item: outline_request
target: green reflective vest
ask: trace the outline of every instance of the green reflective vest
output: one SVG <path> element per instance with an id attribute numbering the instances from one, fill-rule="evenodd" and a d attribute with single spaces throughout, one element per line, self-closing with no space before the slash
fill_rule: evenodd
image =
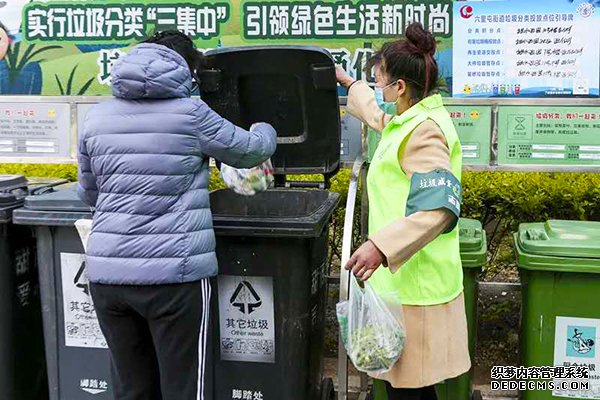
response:
<path id="1" fill-rule="evenodd" d="M 449 148 L 452 173 L 460 180 L 462 165 L 462 152 L 460 142 L 451 118 L 443 105 L 441 96 L 433 95 L 416 104 L 404 113 L 393 118 L 383 131 L 369 170 L 367 181 L 369 202 L 369 234 L 374 233 L 398 219 L 405 217 L 406 207 L 411 181 L 400 166 L 399 157 L 411 133 L 422 123 L 429 119 L 438 124 L 445 136 Z M 379 294 L 399 295 L 404 305 L 433 305 L 446 303 L 457 297 L 463 291 L 463 277 L 459 247 L 458 226 L 450 232 L 441 235 L 417 253 L 393 275 L 388 268 L 380 267 L 369 281 Z"/>

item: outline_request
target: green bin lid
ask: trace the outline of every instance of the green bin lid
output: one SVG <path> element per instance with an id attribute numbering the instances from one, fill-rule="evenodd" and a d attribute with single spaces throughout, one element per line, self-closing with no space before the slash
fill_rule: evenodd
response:
<path id="1" fill-rule="evenodd" d="M 481 267 L 485 264 L 487 255 L 487 245 L 485 233 L 482 227 L 481 222 L 476 220 L 463 218 L 459 220 L 459 231 L 460 249 L 463 267 L 470 268 Z"/>
<path id="2" fill-rule="evenodd" d="M 550 220 L 545 223 L 525 223 L 520 225 L 518 231 L 514 236 L 515 245 L 518 257 L 519 267 L 523 269 L 562 272 L 600 273 L 600 222 Z"/>

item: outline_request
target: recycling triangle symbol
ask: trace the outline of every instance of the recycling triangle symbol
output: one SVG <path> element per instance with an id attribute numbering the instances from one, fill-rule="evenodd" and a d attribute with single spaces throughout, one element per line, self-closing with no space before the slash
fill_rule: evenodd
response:
<path id="1" fill-rule="evenodd" d="M 250 314 L 260 307 L 262 305 L 262 301 L 257 293 L 250 283 L 246 281 L 242 281 L 237 287 L 232 296 L 230 300 L 230 304 L 245 314 Z"/>

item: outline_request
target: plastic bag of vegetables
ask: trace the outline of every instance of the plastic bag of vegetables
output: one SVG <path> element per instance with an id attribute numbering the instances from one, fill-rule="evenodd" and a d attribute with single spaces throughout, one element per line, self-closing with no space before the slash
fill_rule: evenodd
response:
<path id="1" fill-rule="evenodd" d="M 248 196 L 256 195 L 256 193 L 264 191 L 272 187 L 274 182 L 273 172 L 273 168 L 270 160 L 268 160 L 259 166 L 249 169 L 238 169 L 225 164 L 221 164 L 220 170 L 223 180 L 227 186 L 238 194 Z"/>
<path id="2" fill-rule="evenodd" d="M 386 300 L 375 292 L 367 281 L 362 289 L 356 278 L 351 275 L 349 300 L 337 304 L 337 315 L 340 328 L 341 338 L 349 357 L 356 368 L 360 371 L 372 374 L 380 374 L 390 371 L 401 356 L 404 346 L 406 336 L 399 298 L 395 296 L 386 296 Z M 386 303 L 393 302 L 398 304 L 398 310 L 394 313 Z"/>

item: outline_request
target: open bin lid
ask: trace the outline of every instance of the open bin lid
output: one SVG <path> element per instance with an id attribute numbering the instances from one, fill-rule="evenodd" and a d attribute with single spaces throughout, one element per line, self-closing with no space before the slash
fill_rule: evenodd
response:
<path id="1" fill-rule="evenodd" d="M 487 242 L 485 234 L 480 221 L 471 219 L 461 218 L 459 221 L 459 233 L 460 249 L 463 267 L 481 267 L 485 264 L 487 257 Z"/>
<path id="2" fill-rule="evenodd" d="M 520 225 L 517 239 L 519 247 L 524 253 L 545 256 L 573 258 L 587 258 L 600 259 L 600 222 L 578 221 L 550 220 L 545 223 L 526 223 Z"/>
<path id="3" fill-rule="evenodd" d="M 27 225 L 66 226 L 73 225 L 76 220 L 84 218 L 91 218 L 91 208 L 79 199 L 75 190 L 75 183 L 57 186 L 54 191 L 49 193 L 38 195 L 30 196 L 25 199 L 24 207 L 15 211 L 13 215 L 14 223 L 18 224 Z"/>
<path id="4" fill-rule="evenodd" d="M 233 123 L 247 129 L 255 122 L 267 122 L 274 126 L 278 135 L 278 148 L 272 159 L 276 177 L 291 174 L 323 174 L 326 181 L 338 171 L 340 164 L 340 148 L 341 134 L 338 96 L 334 62 L 328 52 L 316 47 L 294 46 L 261 46 L 255 47 L 222 48 L 205 52 L 207 67 L 200 75 L 200 96 L 212 109 Z"/>

